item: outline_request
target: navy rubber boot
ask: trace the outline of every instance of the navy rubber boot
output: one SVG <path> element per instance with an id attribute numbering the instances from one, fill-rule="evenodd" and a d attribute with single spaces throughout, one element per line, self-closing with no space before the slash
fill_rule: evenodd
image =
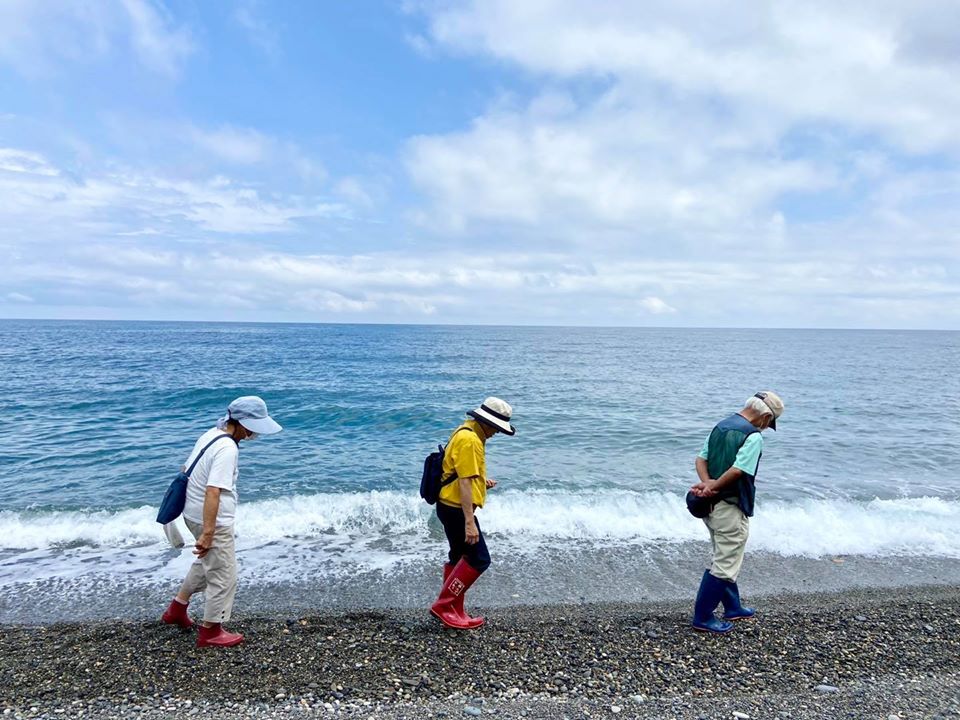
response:
<path id="1" fill-rule="evenodd" d="M 696 600 L 692 625 L 695 630 L 716 633 L 726 633 L 733 629 L 733 623 L 718 619 L 713 614 L 715 608 L 719 605 L 724 589 L 725 582 L 713 576 L 706 570 L 703 575 Z"/>
<path id="2" fill-rule="evenodd" d="M 752 619 L 755 615 L 755 609 L 742 606 L 737 582 L 723 581 L 724 585 L 723 593 L 721 597 L 721 601 L 724 607 L 724 612 L 723 616 L 725 620 L 736 621 L 748 619 Z"/>

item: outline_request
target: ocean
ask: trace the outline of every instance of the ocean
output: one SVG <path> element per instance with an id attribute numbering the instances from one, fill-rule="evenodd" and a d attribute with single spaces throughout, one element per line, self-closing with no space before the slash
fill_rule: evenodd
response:
<path id="1" fill-rule="evenodd" d="M 241 446 L 237 537 L 242 576 L 237 612 L 345 606 L 377 607 L 427 604 L 436 593 L 445 546 L 440 527 L 417 493 L 423 459 L 488 394 L 512 403 L 517 436 L 492 438 L 487 447 L 488 473 L 499 482 L 479 515 L 495 564 L 477 585 L 476 599 L 485 604 L 627 600 L 692 596 L 708 556 L 706 529 L 684 511 L 683 494 L 695 480 L 694 457 L 714 423 L 736 410 L 757 390 L 774 389 L 786 402 L 778 433 L 767 431 L 742 587 L 764 592 L 960 581 L 960 371 L 960 333 L 892 331 L 483 327 L 44 321 L 0 322 L 0 370 L 5 426 L 0 434 L 0 622 L 31 622 L 91 616 L 150 616 L 175 589 L 193 556 L 170 548 L 154 518 L 159 500 L 196 440 L 238 395 L 260 394 L 285 431 Z"/>

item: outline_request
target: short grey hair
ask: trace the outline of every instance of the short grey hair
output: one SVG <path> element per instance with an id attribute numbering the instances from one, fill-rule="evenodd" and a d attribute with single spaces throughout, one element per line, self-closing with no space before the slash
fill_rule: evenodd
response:
<path id="1" fill-rule="evenodd" d="M 770 407 L 760 398 L 755 396 L 752 396 L 747 399 L 744 405 L 744 409 L 749 409 L 759 413 L 762 415 L 767 415 L 774 416 L 774 414 Z"/>

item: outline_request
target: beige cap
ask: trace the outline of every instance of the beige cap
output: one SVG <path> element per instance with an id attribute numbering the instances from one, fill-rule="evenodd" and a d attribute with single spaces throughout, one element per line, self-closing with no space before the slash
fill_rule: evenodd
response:
<path id="1" fill-rule="evenodd" d="M 762 391 L 756 393 L 754 397 L 760 399 L 770 410 L 774 417 L 770 424 L 771 429 L 776 430 L 776 421 L 782 414 L 784 410 L 784 404 L 779 395 L 772 391 Z"/>

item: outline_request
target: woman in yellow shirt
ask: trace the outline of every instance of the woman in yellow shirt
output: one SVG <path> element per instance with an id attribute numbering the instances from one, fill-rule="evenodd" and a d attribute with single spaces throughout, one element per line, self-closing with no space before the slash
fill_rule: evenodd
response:
<path id="1" fill-rule="evenodd" d="M 437 516 L 443 525 L 449 545 L 449 562 L 444 565 L 444 581 L 438 598 L 431 607 L 431 613 L 449 627 L 460 629 L 473 629 L 485 623 L 483 617 L 469 617 L 464 608 L 464 595 L 490 564 L 490 558 L 482 532 L 474 514 L 475 509 L 483 507 L 487 490 L 495 486 L 496 482 L 487 478 L 485 464 L 485 442 L 498 431 L 512 437 L 516 431 L 510 423 L 512 408 L 507 402 L 495 397 L 488 397 L 480 407 L 467 413 L 470 418 L 453 432 L 444 452 L 443 469 L 443 485 L 437 504 Z"/>

